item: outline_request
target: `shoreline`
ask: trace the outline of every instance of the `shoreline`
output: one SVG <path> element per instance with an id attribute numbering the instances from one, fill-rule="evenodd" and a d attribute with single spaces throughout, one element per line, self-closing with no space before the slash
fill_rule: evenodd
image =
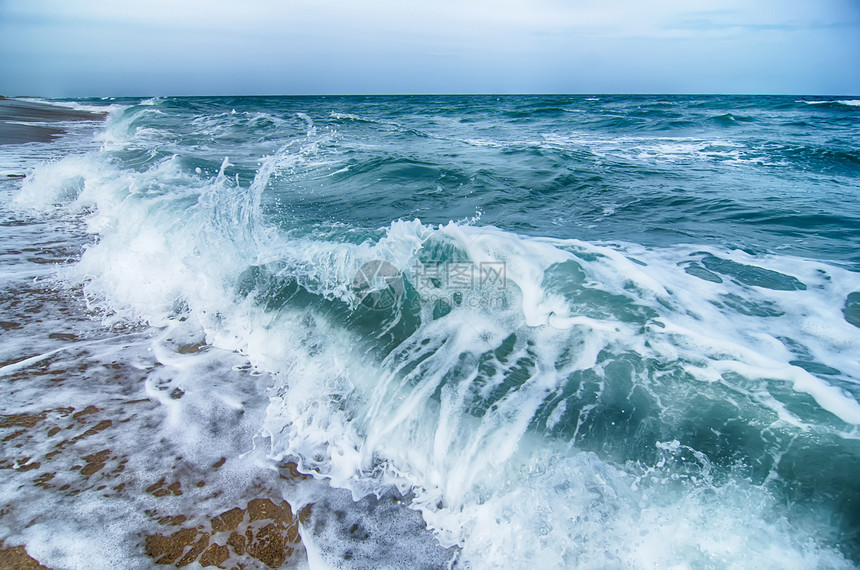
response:
<path id="1" fill-rule="evenodd" d="M 6 482 L 0 485 L 0 566 L 10 568 L 69 568 L 68 556 L 95 567 L 143 568 L 159 563 L 181 567 L 196 561 L 204 566 L 260 568 L 303 566 L 307 558 L 298 532 L 298 515 L 282 497 L 280 480 L 307 478 L 290 465 L 267 470 L 238 456 L 253 446 L 253 420 L 264 408 L 262 395 L 237 426 L 228 426 L 231 437 L 211 433 L 200 450 L 186 444 L 170 426 L 169 410 L 151 389 L 163 365 L 147 351 L 159 331 L 151 329 L 119 330 L 100 323 L 75 292 L 58 288 L 54 280 L 57 266 L 75 259 L 88 237 L 61 223 L 22 217 L 3 206 L 0 215 L 4 226 L 14 226 L 16 231 L 0 234 L 4 252 L 0 257 L 5 276 L 17 275 L 4 281 L 0 315 L 0 331 L 5 347 L 0 353 L 0 380 L 5 398 L 0 410 L 0 469 Z M 101 120 L 105 115 L 34 102 L 0 97 L 0 144 L 49 143 L 69 132 L 63 123 Z M 189 361 L 206 357 L 206 345 L 182 345 L 176 352 Z M 0 183 L 3 196 L 13 196 L 23 175 L 7 175 Z M 257 383 L 235 378 L 247 382 L 246 391 L 254 391 Z M 178 388 L 167 401 L 183 396 Z M 65 532 L 50 531 L 58 522 Z"/>
<path id="2" fill-rule="evenodd" d="M 13 144 L 23 144 L 33 142 L 50 142 L 68 132 L 64 128 L 50 124 L 77 121 L 95 121 L 104 118 L 103 114 L 64 108 L 58 106 L 13 98 L 7 98 L 0 96 L 0 145 Z"/>
<path id="3" fill-rule="evenodd" d="M 50 275 L 57 263 L 69 254 L 67 243 L 59 247 L 51 245 L 46 223 L 37 221 L 16 226 L 23 232 L 34 234 L 31 252 L 8 247 L 0 262 L 41 276 L 35 287 L 28 277 L 6 285 L 0 309 L 0 332 L 6 345 L 0 356 L 0 382 L 5 396 L 0 411 L 0 469 L 6 482 L 0 485 L 0 561 L 1 567 L 66 568 L 52 565 L 53 540 L 73 550 L 84 548 L 84 560 L 121 561 L 120 567 L 141 568 L 153 564 L 171 564 L 180 568 L 196 560 L 203 566 L 261 568 L 304 566 L 306 556 L 299 533 L 298 513 L 282 497 L 282 485 L 307 478 L 288 462 L 273 470 L 261 468 L 258 457 L 240 457 L 253 447 L 254 421 L 265 408 L 261 396 L 234 425 L 219 426 L 195 444 L 181 441 L 180 429 L 201 429 L 190 421 L 174 427 L 160 392 L 167 391 L 167 402 L 186 397 L 178 387 L 164 385 L 163 365 L 147 351 L 158 331 L 150 329 L 118 330 L 101 324 L 73 292 L 53 288 Z M 192 364 L 207 360 L 215 350 L 205 345 L 177 345 L 175 353 Z M 249 398 L 257 388 L 246 371 L 233 373 L 232 381 L 243 382 Z M 68 532 L 56 535 L 55 520 Z M 107 554 L 92 548 L 103 542 Z M 225 353 L 224 358 L 239 361 L 237 356 Z"/>
<path id="4" fill-rule="evenodd" d="M 418 512 L 396 493 L 354 501 L 350 493 L 304 474 L 288 459 L 277 464 L 266 456 L 266 444 L 257 441 L 268 403 L 265 378 L 254 373 L 244 356 L 207 345 L 198 330 L 178 324 L 171 330 L 125 324 L 107 325 L 85 304 L 80 289 L 70 289 L 56 282 L 57 268 L 76 261 L 92 236 L 82 230 L 77 219 L 65 221 L 24 215 L 0 205 L 0 239 L 0 276 L 5 277 L 0 298 L 0 385 L 4 394 L 0 414 L 0 568 L 149 568 L 156 564 L 183 567 L 193 564 L 223 568 L 265 568 L 308 567 L 310 557 L 306 540 L 315 545 L 315 560 L 361 560 L 372 565 L 376 553 L 399 548 L 385 531 L 386 523 L 410 534 L 405 543 L 421 546 L 400 557 L 443 569 L 457 552 L 440 547 Z M 87 121 L 102 118 L 92 113 L 51 109 L 46 105 L 0 99 L 0 116 Z M 22 176 L 8 176 L 0 179 L 4 205 L 20 188 Z M 58 128 L 35 125 L 29 133 L 66 132 Z M 419 562 L 415 551 L 430 555 Z"/>

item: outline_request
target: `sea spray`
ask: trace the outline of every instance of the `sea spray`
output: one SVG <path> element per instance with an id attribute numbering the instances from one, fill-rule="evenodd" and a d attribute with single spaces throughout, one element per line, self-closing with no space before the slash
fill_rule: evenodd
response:
<path id="1" fill-rule="evenodd" d="M 355 501 L 396 491 L 418 513 L 443 547 L 457 547 L 461 567 L 644 567 L 659 565 L 766 567 L 850 567 L 857 546 L 850 542 L 858 465 L 860 336 L 844 310 L 857 288 L 856 231 L 831 232 L 827 224 L 857 215 L 853 205 L 780 234 L 785 214 L 756 215 L 743 191 L 754 181 L 756 195 L 770 207 L 774 181 L 781 178 L 797 208 L 809 207 L 802 186 L 850 185 L 857 171 L 837 135 L 826 158 L 809 142 L 757 142 L 723 124 L 732 98 L 670 102 L 693 121 L 668 139 L 658 112 L 655 136 L 618 133 L 618 121 L 607 123 L 608 108 L 640 124 L 635 104 L 661 106 L 642 98 L 544 103 L 527 98 L 451 100 L 440 114 L 447 120 L 478 109 L 480 126 L 419 119 L 431 103 L 420 98 L 377 104 L 349 100 L 250 100 L 243 102 L 157 100 L 113 114 L 102 150 L 38 166 L 17 197 L 19 203 L 86 219 L 95 241 L 62 274 L 68 286 L 81 287 L 91 305 L 113 319 L 166 327 L 185 322 L 209 345 L 243 354 L 266 378 L 266 411 L 254 444 L 275 464 L 293 459 L 303 471 L 351 492 Z M 368 303 L 356 275 L 379 264 L 394 268 L 390 304 Z M 328 564 L 349 566 L 332 537 L 315 551 Z M 738 192 L 721 197 L 708 193 L 703 167 Z M 831 113 L 825 106 L 795 104 L 785 114 Z M 831 183 L 804 167 L 826 160 Z M 464 206 L 483 211 L 480 221 L 457 215 Z M 411 544 L 414 528 L 404 522 L 402 545 Z M 761 99 L 762 109 L 791 103 Z M 657 221 L 642 229 L 643 211 Z M 248 144 L 235 154 L 236 137 Z"/>

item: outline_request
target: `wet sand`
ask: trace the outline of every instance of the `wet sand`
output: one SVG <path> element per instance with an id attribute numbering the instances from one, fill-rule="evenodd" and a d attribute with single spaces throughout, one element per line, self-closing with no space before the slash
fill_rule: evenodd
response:
<path id="1" fill-rule="evenodd" d="M 64 129 L 50 123 L 74 121 L 92 121 L 101 119 L 103 115 L 24 100 L 0 97 L 0 144 L 19 144 L 31 142 L 48 142 L 65 133 Z"/>
<path id="2" fill-rule="evenodd" d="M 226 459 L 218 460 L 207 468 L 177 456 L 171 469 L 163 474 L 129 467 L 131 450 L 110 444 L 112 440 L 126 438 L 131 430 L 140 438 L 156 435 L 152 427 L 142 424 L 141 417 L 133 411 L 135 407 L 153 407 L 151 400 L 119 402 L 123 408 L 107 406 L 103 409 L 91 405 L 81 409 L 72 407 L 45 410 L 38 414 L 13 414 L 0 416 L 4 458 L 0 462 L 0 469 L 21 488 L 28 487 L 28 492 L 21 492 L 24 501 L 69 503 L 69 498 L 77 498 L 83 505 L 99 504 L 89 521 L 75 521 L 81 526 L 101 526 L 100 514 L 107 518 L 140 515 L 136 510 L 147 502 L 157 504 L 141 513 L 151 521 L 150 530 L 138 534 L 138 555 L 146 554 L 156 564 L 183 567 L 197 561 L 203 566 L 226 568 L 272 568 L 291 567 L 306 559 L 299 534 L 299 515 L 280 496 L 274 480 L 258 477 L 238 492 L 245 497 L 227 502 L 236 506 L 213 508 L 226 490 L 216 474 L 226 464 Z M 4 546 L 0 547 L 0 567 L 43 567 L 27 553 L 24 545 Z M 14 503 L 3 504 L 2 518 L 34 511 Z M 302 478 L 293 465 L 284 465 L 281 476 Z M 65 515 L 63 507 L 56 512 L 35 513 L 37 519 Z M 105 525 L 102 532 L 122 533 L 123 529 Z M 307 517 L 312 509 L 307 505 L 300 514 Z M 118 555 L 135 559 L 134 551 Z M 166 458 L 152 458 L 157 464 Z M 123 437 L 115 431 L 127 431 Z"/>
<path id="3" fill-rule="evenodd" d="M 0 568 L 19 570 L 51 570 L 28 555 L 25 548 L 20 546 L 10 547 L 5 547 L 0 540 Z"/>

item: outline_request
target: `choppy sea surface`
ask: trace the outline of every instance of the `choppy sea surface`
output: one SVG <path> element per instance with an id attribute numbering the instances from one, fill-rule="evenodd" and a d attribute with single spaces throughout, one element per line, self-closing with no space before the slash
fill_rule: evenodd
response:
<path id="1" fill-rule="evenodd" d="M 290 461 L 331 489 L 347 489 L 355 501 L 397 490 L 407 508 L 421 514 L 427 531 L 391 523 L 383 547 L 349 545 L 355 538 L 302 531 L 311 567 L 600 568 L 852 568 L 860 561 L 860 99 L 850 97 L 596 96 L 472 96 L 93 99 L 52 101 L 55 105 L 109 113 L 53 142 L 0 146 L 0 175 L 26 174 L 2 181 L 4 220 L 0 235 L 10 250 L 0 266 L 0 284 L 46 279 L 116 332 L 115 344 L 136 345 L 161 371 L 148 390 L 177 423 L 168 434 L 190 449 L 223 428 L 226 408 L 242 415 L 260 464 Z M 31 340 L 5 344 L 0 375 L 18 373 L 47 354 L 38 336 L 63 320 L 21 325 Z M 19 219 L 42 224 L 67 254 L 35 267 L 21 253 L 37 236 L 21 233 Z M 75 566 L 73 547 L 42 548 L 61 567 Z M 165 342 L 181 337 L 200 344 L 192 351 L 164 351 Z M 40 535 L 75 531 L 40 518 Z M 147 446 L 132 440 L 123 447 L 145 463 Z M 196 405 L 195 394 L 221 399 L 221 407 Z M 244 457 L 248 446 L 227 444 L 220 452 Z M 142 562 L 120 557 L 102 565 L 138 567 Z M 202 365 L 199 346 L 211 349 Z"/>

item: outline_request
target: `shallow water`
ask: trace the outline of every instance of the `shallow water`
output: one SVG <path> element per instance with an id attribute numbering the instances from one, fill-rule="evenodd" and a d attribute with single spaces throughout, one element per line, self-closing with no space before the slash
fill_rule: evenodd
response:
<path id="1" fill-rule="evenodd" d="M 853 567 L 860 558 L 860 403 L 860 201 L 859 106 L 851 98 L 635 96 L 202 98 L 57 102 L 111 112 L 103 128 L 71 133 L 53 145 L 6 146 L 0 156 L 5 173 L 27 173 L 25 181 L 7 180 L 13 212 L 56 228 L 70 261 L 50 270 L 65 290 L 112 327 L 142 326 L 155 337 L 139 346 L 154 348 L 176 330 L 218 351 L 202 377 L 183 355 L 154 350 L 167 384 L 216 396 L 240 411 L 254 393 L 253 448 L 274 466 L 285 460 L 359 499 L 396 489 L 422 517 L 442 548 L 455 547 L 457 567 Z M 303 530 L 310 540 L 309 561 L 340 567 L 396 567 L 406 550 L 432 567 L 445 559 L 412 519 L 404 518 L 388 545 L 360 555 L 353 538 Z M 223 408 L 194 406 L 195 398 L 161 399 L 168 417 L 222 415 Z M 0 280 L 19 282 L 30 261 L 5 256 Z M 256 376 L 236 376 L 234 357 L 248 360 Z M 252 445 L 240 437 L 231 452 L 238 458 Z M 7 240 L 27 241 L 7 225 Z"/>

